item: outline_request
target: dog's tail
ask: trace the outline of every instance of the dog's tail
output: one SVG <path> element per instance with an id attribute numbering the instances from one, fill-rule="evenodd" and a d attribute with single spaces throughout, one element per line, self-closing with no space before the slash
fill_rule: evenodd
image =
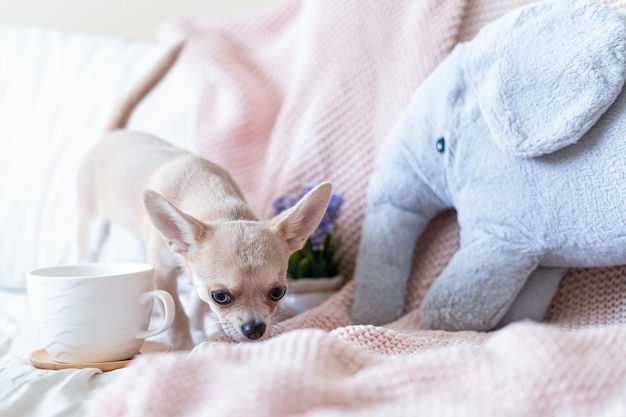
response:
<path id="1" fill-rule="evenodd" d="M 147 75 L 130 92 L 117 108 L 106 129 L 107 132 L 113 130 L 125 128 L 132 113 L 137 105 L 165 76 L 174 65 L 183 49 L 185 42 L 179 42 L 168 49 L 165 54 L 161 57 Z"/>

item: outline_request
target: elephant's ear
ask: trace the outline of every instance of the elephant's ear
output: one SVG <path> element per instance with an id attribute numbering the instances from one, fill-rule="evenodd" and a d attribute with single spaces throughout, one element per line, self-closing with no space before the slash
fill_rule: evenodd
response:
<path id="1" fill-rule="evenodd" d="M 588 131 L 614 101 L 620 92 L 624 83 L 626 62 L 626 30 L 621 17 L 603 5 L 579 0 L 555 0 L 540 2 L 514 11 L 489 24 L 471 41 L 463 45 L 465 69 L 471 94 L 475 94 L 484 118 L 498 147 L 508 153 L 524 157 L 532 157 L 550 153 L 576 142 Z"/>

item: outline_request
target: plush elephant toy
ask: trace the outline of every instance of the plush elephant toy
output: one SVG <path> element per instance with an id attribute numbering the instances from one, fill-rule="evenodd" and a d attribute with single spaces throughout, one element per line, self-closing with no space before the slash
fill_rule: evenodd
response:
<path id="1" fill-rule="evenodd" d="M 431 329 L 487 331 L 517 319 L 542 319 L 561 279 L 568 267 L 595 267 L 626 264 L 626 94 L 621 94 L 626 72 L 626 31 L 622 17 L 601 4 L 576 0 L 554 0 L 535 3 L 513 11 L 484 27 L 473 40 L 457 45 L 419 88 L 380 152 L 368 189 L 367 206 L 355 272 L 356 287 L 352 313 L 354 323 L 385 324 L 401 316 L 415 242 L 435 214 L 454 207 L 460 228 L 460 247 L 426 293 L 420 308 L 422 323 Z"/>

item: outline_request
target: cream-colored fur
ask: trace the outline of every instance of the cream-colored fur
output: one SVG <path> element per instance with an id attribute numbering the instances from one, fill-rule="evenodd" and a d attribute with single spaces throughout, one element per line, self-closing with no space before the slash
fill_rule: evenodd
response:
<path id="1" fill-rule="evenodd" d="M 123 225 L 145 242 L 147 261 L 155 265 L 155 286 L 171 293 L 176 301 L 176 317 L 170 331 L 170 340 L 175 349 L 187 349 L 193 346 L 189 320 L 178 298 L 177 279 L 183 267 L 191 278 L 200 299 L 207 303 L 219 319 L 225 334 L 237 341 L 255 340 L 267 337 L 279 302 L 287 288 L 286 272 L 289 255 L 299 249 L 317 226 L 326 209 L 332 190 L 331 183 L 321 183 L 291 209 L 267 221 L 259 221 L 248 206 L 239 188 L 227 171 L 217 165 L 148 134 L 123 130 L 134 107 L 167 73 L 174 64 L 182 48 L 181 44 L 168 52 L 141 84 L 134 90 L 120 107 L 109 125 L 109 130 L 87 156 L 79 172 L 78 185 L 80 213 L 79 248 L 84 259 L 95 259 L 106 236 L 110 220 Z M 93 250 L 89 251 L 90 231 L 99 219 L 101 228 Z M 202 303 L 197 303 L 194 324 L 201 327 Z"/>

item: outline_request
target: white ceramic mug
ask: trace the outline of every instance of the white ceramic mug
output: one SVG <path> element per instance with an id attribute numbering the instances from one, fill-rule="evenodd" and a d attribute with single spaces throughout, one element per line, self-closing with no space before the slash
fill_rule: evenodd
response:
<path id="1" fill-rule="evenodd" d="M 161 290 L 153 290 L 153 279 L 154 269 L 152 265 L 141 263 L 95 263 L 91 264 L 60 266 L 32 270 L 27 273 L 27 285 L 30 305 L 45 349 L 55 361 L 67 363 L 89 363 L 115 361 L 129 359 L 138 353 L 145 339 L 163 332 L 172 324 L 174 317 L 174 303 L 170 294 Z M 152 302 L 155 298 L 163 304 L 163 323 L 154 329 L 148 330 L 152 309 Z"/>

